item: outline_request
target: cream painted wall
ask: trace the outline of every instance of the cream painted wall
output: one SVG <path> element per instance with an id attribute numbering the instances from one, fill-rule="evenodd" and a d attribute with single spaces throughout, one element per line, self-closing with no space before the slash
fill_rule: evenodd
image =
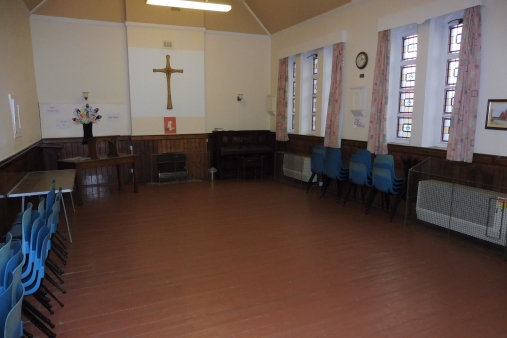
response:
<path id="1" fill-rule="evenodd" d="M 304 47 L 308 41 L 318 41 L 324 37 L 334 37 L 338 40 L 344 30 L 346 32 L 345 59 L 344 96 L 345 100 L 344 109 L 342 138 L 356 140 L 367 140 L 367 128 L 353 128 L 354 117 L 351 111 L 350 88 L 367 86 L 365 104 L 369 118 L 369 108 L 371 104 L 371 91 L 377 40 L 377 19 L 394 11 L 408 8 L 407 1 L 397 0 L 383 0 L 377 1 L 359 0 L 328 14 L 272 35 L 271 88 L 271 93 L 276 94 L 278 66 L 278 59 L 289 50 L 294 50 L 294 47 Z M 360 51 L 365 51 L 369 56 L 369 64 L 364 70 L 358 70 L 355 66 L 355 57 Z M 364 78 L 359 78 L 359 74 L 364 74 Z M 331 43 L 328 38 L 326 43 Z M 300 50 L 301 53 L 307 50 Z M 311 47 L 315 48 L 314 43 Z"/>
<path id="2" fill-rule="evenodd" d="M 507 22 L 506 18 L 507 10 L 507 1 L 503 0 L 492 0 L 486 2 L 486 6 L 483 6 L 482 17 L 483 28 L 482 33 L 483 40 L 482 45 L 481 84 L 479 99 L 478 117 L 476 135 L 476 141 L 474 150 L 476 153 L 493 154 L 503 156 L 507 156 L 507 132 L 500 130 L 484 129 L 486 118 L 487 103 L 488 99 L 507 99 L 507 66 L 505 65 L 507 52 Z"/>
<path id="3" fill-rule="evenodd" d="M 270 119 L 267 110 L 267 96 L 269 92 L 269 67 L 270 41 L 268 37 L 260 35 L 250 35 L 207 31 L 205 35 L 205 58 L 206 78 L 205 82 L 206 94 L 206 131 L 210 132 L 217 128 L 222 128 L 226 130 L 253 130 L 260 129 L 265 130 L 270 128 L 269 123 Z M 244 94 L 243 100 L 239 103 L 236 98 L 239 93 Z"/>
<path id="4" fill-rule="evenodd" d="M 126 37 L 126 30 L 123 24 L 39 16 L 34 15 L 31 19 L 31 25 L 38 95 L 40 105 L 51 104 L 61 105 L 59 112 L 48 114 L 45 110 L 41 110 L 42 138 L 75 137 L 82 137 L 82 128 L 75 126 L 68 127 L 63 121 L 71 121 L 73 109 L 81 107 L 84 103 L 82 91 L 89 91 L 89 104 L 98 108 L 103 116 L 115 116 L 106 124 L 104 120 L 94 126 L 94 136 L 117 134 L 126 135 L 131 134 Z"/>
<path id="5" fill-rule="evenodd" d="M 27 9 L 22 0 L 1 0 L 0 5 L 0 106 L 0 117 L 3 122 L 0 125 L 0 160 L 5 159 L 28 147 L 41 139 L 40 122 L 37 103 L 37 90 L 35 80 L 34 62 L 30 32 L 30 23 Z M 14 95 L 20 107 L 22 137 L 14 140 L 8 94 Z"/>
<path id="6" fill-rule="evenodd" d="M 132 135 L 151 135 L 164 134 L 164 117 L 176 117 L 177 134 L 188 133 L 205 133 L 204 44 L 204 29 L 172 26 L 139 24 L 128 23 L 127 27 L 129 64 L 129 72 L 132 113 Z M 182 69 L 184 73 L 172 73 L 171 78 L 171 92 L 173 109 L 167 109 L 167 82 L 165 73 L 153 72 L 153 69 L 162 69 L 166 67 L 166 55 L 170 55 L 170 64 L 172 69 Z M 172 41 L 173 49 L 162 49 L 163 41 Z"/>
<path id="7" fill-rule="evenodd" d="M 396 17 L 396 13 L 417 13 L 412 9 L 423 8 L 442 8 L 447 11 L 459 10 L 471 4 L 475 4 L 477 0 L 440 0 L 431 5 L 425 0 L 406 1 L 402 0 L 357 0 L 348 5 L 317 18 L 272 35 L 271 46 L 270 93 L 276 94 L 278 66 L 278 59 L 288 50 L 293 50 L 312 42 L 346 31 L 345 79 L 344 83 L 345 99 L 343 138 L 367 141 L 368 128 L 353 128 L 353 116 L 350 110 L 352 106 L 350 88 L 362 86 L 367 87 L 365 103 L 367 122 L 370 113 L 375 56 L 377 44 L 377 33 L 380 26 L 389 24 L 385 18 Z M 482 50 L 481 89 L 479 95 L 479 108 L 476 137 L 475 152 L 507 156 L 507 148 L 498 146 L 507 142 L 507 134 L 501 131 L 484 129 L 487 99 L 507 99 L 507 67 L 503 66 L 502 56 L 507 54 L 507 23 L 504 16 L 507 11 L 507 2 L 503 0 L 482 0 L 483 43 Z M 364 70 L 358 70 L 355 66 L 354 61 L 356 56 L 361 50 L 369 54 L 369 64 Z M 421 19 L 418 14 L 411 20 L 407 20 L 404 24 Z M 275 131 L 275 122 L 273 117 L 270 122 L 271 130 Z M 364 78 L 359 78 L 359 74 L 364 74 Z"/>

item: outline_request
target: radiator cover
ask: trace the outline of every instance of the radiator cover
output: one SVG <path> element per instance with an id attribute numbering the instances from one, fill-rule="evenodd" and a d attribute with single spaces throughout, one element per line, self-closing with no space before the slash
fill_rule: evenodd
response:
<path id="1" fill-rule="evenodd" d="M 310 157 L 306 157 L 294 154 L 284 153 L 283 162 L 283 172 L 284 176 L 292 178 L 306 182 L 310 179 L 312 173 L 311 170 L 311 161 Z M 315 175 L 313 182 L 317 182 L 317 178 Z"/>
<path id="2" fill-rule="evenodd" d="M 505 246 L 506 240 L 507 206 L 507 195 L 492 191 L 435 180 L 419 181 L 418 189 L 416 211 L 418 219 L 484 240 Z"/>

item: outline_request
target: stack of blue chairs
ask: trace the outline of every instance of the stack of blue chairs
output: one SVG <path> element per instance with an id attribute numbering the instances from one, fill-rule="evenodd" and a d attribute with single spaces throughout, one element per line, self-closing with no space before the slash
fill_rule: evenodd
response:
<path id="1" fill-rule="evenodd" d="M 337 194 L 338 198 L 339 198 L 346 182 L 348 180 L 349 170 L 342 162 L 341 149 L 337 148 L 327 148 L 327 151 L 325 163 L 325 173 L 324 180 L 321 192 L 321 197 L 324 197 L 329 185 L 332 180 L 336 180 L 338 193 Z"/>
<path id="2" fill-rule="evenodd" d="M 0 333 L 7 338 L 19 338 L 23 336 L 23 324 L 21 320 L 21 305 L 24 294 L 24 287 L 21 281 L 21 272 L 24 262 L 24 256 L 22 250 L 22 244 L 18 241 L 12 241 L 12 236 L 7 234 L 5 243 L 0 244 Z"/>
<path id="3" fill-rule="evenodd" d="M 307 189 L 306 191 L 307 193 L 313 184 L 313 181 L 316 175 L 324 176 L 325 174 L 326 149 L 325 146 L 315 145 L 312 151 L 311 158 L 311 168 L 312 174 L 307 184 Z"/>
<path id="4" fill-rule="evenodd" d="M 360 187 L 361 189 L 362 200 L 365 204 L 365 189 L 373 187 L 372 177 L 371 154 L 368 150 L 357 149 L 355 154 L 352 155 L 349 162 L 349 187 L 346 194 L 343 205 L 345 205 L 351 192 L 352 188 Z"/>
<path id="5" fill-rule="evenodd" d="M 370 207 L 374 200 L 377 191 L 379 191 L 384 195 L 384 199 L 386 203 L 386 208 L 389 212 L 390 202 L 389 195 L 395 195 L 396 197 L 395 203 L 390 212 L 390 221 L 394 217 L 396 210 L 405 191 L 406 183 L 406 179 L 395 176 L 394 163 L 394 159 L 392 155 L 382 155 L 380 154 L 375 157 L 372 170 L 372 177 L 373 189 L 369 197 L 365 213 L 367 214 Z"/>
<path id="6" fill-rule="evenodd" d="M 47 273 L 45 266 L 48 261 L 48 256 L 52 248 L 51 238 L 55 234 L 59 218 L 60 204 L 62 197 L 61 189 L 55 194 L 54 184 L 45 198 L 41 198 L 37 210 L 33 211 L 33 206 L 29 202 L 26 210 L 20 216 L 21 221 L 10 230 L 20 239 L 12 242 L 10 256 L 15 257 L 15 262 L 7 264 L 4 269 L 5 253 L 0 244 L 0 294 L 3 286 L 8 282 L 6 273 L 12 270 L 16 263 L 20 263 L 12 278 L 12 308 L 8 309 L 13 312 L 5 321 L 1 316 L 7 309 L 3 300 L 0 301 L 0 324 L 5 322 L 5 328 L 0 327 L 0 332 L 3 332 L 5 337 L 20 337 L 24 334 L 29 337 L 33 336 L 25 331 L 20 324 L 16 325 L 17 320 L 21 321 L 21 313 L 48 337 L 57 337 L 50 329 L 56 326 L 31 303 L 22 298 L 31 294 L 50 314 L 54 313 L 48 296 L 52 297 L 62 307 L 64 306 L 44 284 L 42 280 L 47 280 L 65 294 L 65 292 Z M 13 238 L 12 233 L 7 233 L 6 238 L 9 242 Z M 2 275 L 5 280 L 2 285 Z M 58 277 L 62 283 L 64 282 Z"/>

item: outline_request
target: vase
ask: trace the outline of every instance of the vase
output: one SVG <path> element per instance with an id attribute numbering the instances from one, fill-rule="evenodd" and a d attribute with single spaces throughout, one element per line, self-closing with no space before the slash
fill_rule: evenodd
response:
<path id="1" fill-rule="evenodd" d="M 82 143 L 83 145 L 88 143 L 89 142 L 87 141 L 93 137 L 92 128 L 93 124 L 91 123 L 87 123 L 89 124 L 83 124 L 83 138 Z"/>

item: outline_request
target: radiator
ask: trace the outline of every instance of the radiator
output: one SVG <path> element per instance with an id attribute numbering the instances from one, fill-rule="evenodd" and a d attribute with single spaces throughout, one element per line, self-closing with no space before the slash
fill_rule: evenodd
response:
<path id="1" fill-rule="evenodd" d="M 507 195 L 492 191 L 434 180 L 419 181 L 416 210 L 418 219 L 484 240 L 504 246 L 506 245 L 507 201 Z"/>
<path id="2" fill-rule="evenodd" d="M 288 153 L 284 153 L 283 162 L 283 172 L 284 176 L 292 178 L 306 182 L 310 179 L 312 173 L 311 170 L 311 161 L 310 157 L 306 157 L 298 155 Z M 317 178 L 315 175 L 313 182 L 317 182 Z"/>

